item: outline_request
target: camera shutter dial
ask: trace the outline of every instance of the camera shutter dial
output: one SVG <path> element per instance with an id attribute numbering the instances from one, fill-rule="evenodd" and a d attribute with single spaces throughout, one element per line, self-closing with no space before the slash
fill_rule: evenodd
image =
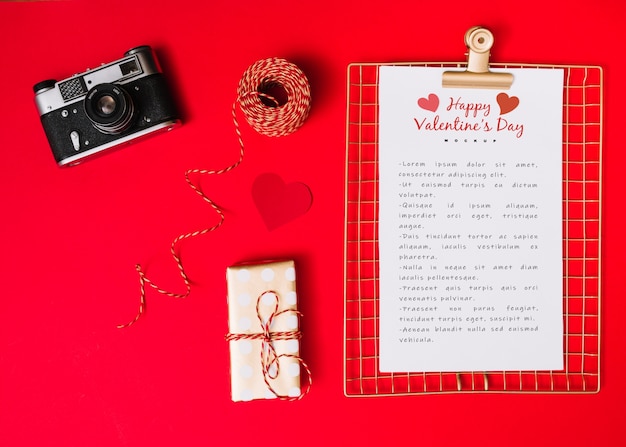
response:
<path id="1" fill-rule="evenodd" d="M 45 80 L 33 85 L 33 89 L 36 95 L 44 91 L 49 90 L 55 87 L 56 83 L 56 80 Z"/>

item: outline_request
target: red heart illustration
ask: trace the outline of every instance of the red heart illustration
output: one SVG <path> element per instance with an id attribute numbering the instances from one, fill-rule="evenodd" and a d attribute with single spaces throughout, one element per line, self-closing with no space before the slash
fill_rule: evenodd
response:
<path id="1" fill-rule="evenodd" d="M 278 174 L 266 173 L 258 176 L 253 183 L 252 188 L 252 194 L 253 200 L 266 226 L 270 231 L 293 220 L 307 212 L 311 206 L 312 202 L 312 195 L 308 186 L 299 182 L 295 182 L 286 184 Z"/>
<path id="2" fill-rule="evenodd" d="M 430 94 L 429 94 L 428 98 L 419 98 L 417 104 L 418 102 L 418 106 L 425 110 L 436 112 L 437 109 L 439 104 L 439 99 L 437 95 L 432 93 Z"/>
<path id="3" fill-rule="evenodd" d="M 497 95 L 497 101 L 500 107 L 500 115 L 503 115 L 512 111 L 519 105 L 519 98 L 514 96 L 509 97 L 507 93 L 501 93 Z"/>

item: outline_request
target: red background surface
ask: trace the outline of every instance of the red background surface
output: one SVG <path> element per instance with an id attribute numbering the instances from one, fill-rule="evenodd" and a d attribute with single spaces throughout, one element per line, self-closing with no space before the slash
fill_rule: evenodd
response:
<path id="1" fill-rule="evenodd" d="M 279 444 L 294 445 L 346 444 L 351 445 L 621 445 L 624 441 L 623 407 L 626 395 L 624 341 L 624 163 L 623 143 L 624 9 L 620 1 L 597 0 L 584 5 L 528 0 L 524 2 L 339 2 L 161 1 L 105 2 L 71 0 L 39 3 L 0 3 L 1 56 L 0 167 L 2 257 L 0 261 L 0 446 L 174 446 Z M 342 384 L 344 187 L 346 67 L 350 62 L 463 61 L 465 30 L 479 23 L 494 32 L 493 62 L 602 65 L 605 70 L 605 101 L 601 392 L 595 395 L 447 395 L 356 399 L 344 397 Z M 141 44 L 153 45 L 182 105 L 184 124 L 180 129 L 66 170 L 55 165 L 34 107 L 32 84 L 47 78 L 62 78 L 120 57 L 128 49 Z M 299 402 L 262 401 L 234 404 L 229 395 L 225 268 L 236 262 L 290 257 L 297 261 L 300 310 L 304 312 L 302 354 L 313 371 L 313 389 Z M 227 175 L 201 178 L 202 188 L 225 209 L 226 222 L 217 232 L 182 243 L 181 253 L 194 287 L 188 300 L 176 300 L 148 292 L 148 312 L 136 325 L 121 331 L 115 326 L 134 317 L 140 297 L 134 264 L 140 262 L 165 289 L 184 290 L 168 248 L 174 236 L 212 225 L 217 216 L 184 182 L 184 171 L 193 168 L 218 169 L 232 163 L 238 152 L 230 111 L 242 72 L 254 61 L 273 56 L 284 57 L 300 66 L 310 79 L 313 99 L 311 117 L 294 135 L 277 139 L 258 135 L 245 124 L 241 127 L 248 152 L 242 165 Z M 311 211 L 287 225 L 268 232 L 249 194 L 256 175 L 277 172 L 286 181 L 307 183 L 314 196 Z"/>

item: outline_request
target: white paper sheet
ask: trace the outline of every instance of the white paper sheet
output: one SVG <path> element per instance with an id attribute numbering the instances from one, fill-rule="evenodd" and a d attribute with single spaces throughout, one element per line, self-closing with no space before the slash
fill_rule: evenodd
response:
<path id="1" fill-rule="evenodd" d="M 379 164 L 380 336 L 380 368 L 382 372 L 438 371 L 546 370 L 563 368 L 562 175 L 562 131 L 563 71 L 551 69 L 511 69 L 515 79 L 510 90 L 441 88 L 442 68 L 381 66 L 379 76 Z"/>

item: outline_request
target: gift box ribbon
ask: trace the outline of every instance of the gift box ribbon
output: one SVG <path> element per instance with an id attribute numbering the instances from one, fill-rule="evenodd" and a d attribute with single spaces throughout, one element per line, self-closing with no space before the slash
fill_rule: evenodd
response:
<path id="1" fill-rule="evenodd" d="M 228 333 L 225 337 L 227 341 L 248 340 L 260 340 L 262 344 L 261 349 L 261 362 L 264 380 L 269 390 L 280 399 L 285 400 L 298 400 L 308 393 L 312 384 L 311 374 L 308 366 L 300 356 L 291 354 L 278 354 L 272 341 L 281 340 L 301 339 L 302 334 L 300 330 L 288 331 L 271 331 L 271 325 L 276 318 L 282 315 L 289 313 L 294 314 L 301 318 L 302 314 L 298 311 L 293 309 L 287 309 L 279 311 L 279 294 L 272 290 L 268 290 L 261 293 L 258 297 L 256 303 L 256 312 L 262 332 L 256 333 Z M 299 396 L 295 397 L 282 395 L 275 391 L 270 381 L 278 378 L 280 371 L 280 358 L 292 358 L 297 360 L 306 373 L 308 383 L 304 391 Z M 274 307 L 266 320 L 261 313 L 260 306 L 261 300 L 269 294 L 274 297 Z"/>

